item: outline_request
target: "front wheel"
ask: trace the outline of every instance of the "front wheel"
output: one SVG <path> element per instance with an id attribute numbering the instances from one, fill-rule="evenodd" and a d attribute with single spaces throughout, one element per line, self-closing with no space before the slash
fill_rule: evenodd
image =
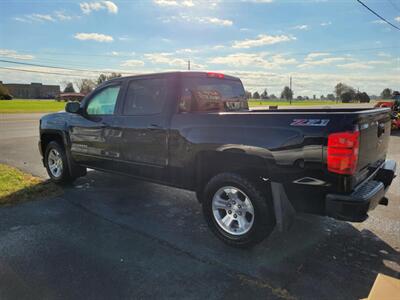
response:
<path id="1" fill-rule="evenodd" d="M 45 153 L 45 164 L 47 172 L 52 181 L 62 184 L 66 183 L 70 183 L 76 178 L 71 176 L 68 168 L 67 159 L 64 148 L 56 142 L 52 141 L 47 145 Z"/>
<path id="2" fill-rule="evenodd" d="M 250 247 L 260 242 L 268 236 L 273 230 L 275 223 L 271 197 L 268 192 L 266 186 L 250 180 L 237 174 L 231 173 L 224 173 L 213 177 L 206 186 L 203 199 L 203 213 L 210 228 L 216 236 L 229 245 L 237 247 Z"/>

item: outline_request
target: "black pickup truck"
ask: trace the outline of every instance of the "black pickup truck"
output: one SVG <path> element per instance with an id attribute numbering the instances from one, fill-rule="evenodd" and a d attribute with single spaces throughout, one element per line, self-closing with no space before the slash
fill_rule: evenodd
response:
<path id="1" fill-rule="evenodd" d="M 112 79 L 99 86 L 80 103 L 74 102 L 67 103 L 65 112 L 46 115 L 40 121 L 40 137 L 39 148 L 43 156 L 43 162 L 52 180 L 59 183 L 66 183 L 86 174 L 86 168 L 128 175 L 141 179 L 194 191 L 202 205 L 206 221 L 213 232 L 226 243 L 239 247 L 251 246 L 268 236 L 278 220 L 277 198 L 271 186 L 277 184 L 295 210 L 356 222 L 366 220 L 367 212 L 379 204 L 387 204 L 385 193 L 395 175 L 396 163 L 386 158 L 391 127 L 390 111 L 386 108 L 380 109 L 343 108 L 333 109 L 290 109 L 250 111 L 240 79 L 219 73 L 193 72 L 173 72 Z"/>

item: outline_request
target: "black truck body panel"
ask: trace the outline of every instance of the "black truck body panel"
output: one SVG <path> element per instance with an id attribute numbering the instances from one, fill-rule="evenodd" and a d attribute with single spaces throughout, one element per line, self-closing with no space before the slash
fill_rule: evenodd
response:
<path id="1" fill-rule="evenodd" d="M 338 212 L 338 202 L 343 201 L 368 179 L 378 183 L 378 202 L 383 197 L 380 182 L 392 180 L 396 165 L 385 163 L 390 133 L 390 110 L 386 108 L 378 109 L 285 109 L 261 111 L 209 112 L 179 112 L 182 78 L 206 77 L 206 73 L 190 72 L 176 72 L 120 78 L 107 82 L 86 97 L 81 104 L 81 114 L 57 113 L 42 117 L 40 125 L 41 143 L 40 147 L 43 151 L 49 135 L 59 134 L 73 163 L 95 169 L 129 175 L 138 178 L 195 191 L 201 189 L 209 178 L 221 171 L 240 172 L 249 172 L 265 179 L 283 184 L 291 202 L 297 210 L 351 220 L 362 220 L 369 208 L 369 199 L 363 201 L 362 216 L 347 216 Z M 151 78 L 165 78 L 169 84 L 165 103 L 158 114 L 124 115 L 123 109 L 127 96 L 129 83 L 138 80 L 144 80 Z M 359 158 L 356 173 L 352 175 L 343 175 L 329 172 L 327 168 L 327 144 L 329 133 L 355 131 L 360 131 Z M 114 115 L 89 116 L 84 112 L 92 97 L 108 86 L 116 86 L 120 88 Z M 225 76 L 222 80 L 239 81 L 239 78 Z M 377 172 L 386 167 L 387 171 Z M 359 198 L 355 204 L 362 202 Z"/>

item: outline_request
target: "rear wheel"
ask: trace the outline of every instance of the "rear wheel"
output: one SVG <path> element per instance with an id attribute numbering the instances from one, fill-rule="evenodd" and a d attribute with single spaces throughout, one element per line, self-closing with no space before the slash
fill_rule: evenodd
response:
<path id="1" fill-rule="evenodd" d="M 52 141 L 47 145 L 45 153 L 45 164 L 47 172 L 49 176 L 54 182 L 62 184 L 65 183 L 71 183 L 77 178 L 70 175 L 68 167 L 67 159 L 64 148 L 56 142 Z"/>
<path id="2" fill-rule="evenodd" d="M 271 198 L 267 191 L 266 187 L 237 174 L 229 173 L 224 173 L 213 177 L 206 186 L 203 199 L 203 213 L 210 228 L 216 236 L 229 245 L 237 247 L 250 247 L 260 242 L 270 234 L 274 228 L 275 220 L 271 204 L 272 204 Z"/>

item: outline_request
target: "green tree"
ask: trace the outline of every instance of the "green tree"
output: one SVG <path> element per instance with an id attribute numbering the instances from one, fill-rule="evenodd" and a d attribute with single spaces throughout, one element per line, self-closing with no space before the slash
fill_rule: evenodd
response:
<path id="1" fill-rule="evenodd" d="M 66 87 L 65 87 L 63 92 L 66 93 L 75 93 L 75 90 L 72 82 L 68 82 L 67 84 L 66 82 Z"/>
<path id="2" fill-rule="evenodd" d="M 281 99 L 292 100 L 293 96 L 293 91 L 287 86 L 285 86 L 281 94 Z"/>
<path id="3" fill-rule="evenodd" d="M 388 88 L 385 88 L 381 93 L 381 98 L 384 99 L 390 99 L 392 96 L 392 90 Z"/>
<path id="4" fill-rule="evenodd" d="M 93 80 L 89 79 L 81 79 L 76 81 L 76 85 L 78 88 L 80 93 L 85 94 L 85 95 L 89 93 L 96 87 L 96 83 Z"/>
<path id="5" fill-rule="evenodd" d="M 268 99 L 268 94 L 267 89 L 264 89 L 264 90 L 260 97 L 262 98 L 260 99 Z"/>
<path id="6" fill-rule="evenodd" d="M 0 100 L 11 100 L 12 98 L 11 94 L 9 92 L 8 88 L 6 87 L 1 83 L 0 84 Z"/>
<path id="7" fill-rule="evenodd" d="M 123 76 L 119 73 L 112 72 L 112 73 L 108 75 L 104 74 L 100 74 L 97 80 L 96 81 L 97 85 L 99 85 L 104 82 L 112 79 L 115 78 L 117 78 Z"/>
<path id="8" fill-rule="evenodd" d="M 274 94 L 272 94 L 268 97 L 270 97 L 270 99 L 275 99 L 273 100 L 277 99 L 276 95 Z"/>
<path id="9" fill-rule="evenodd" d="M 329 100 L 330 100 L 334 101 L 335 99 L 335 95 L 331 93 L 332 94 L 328 94 L 326 98 Z"/>
<path id="10" fill-rule="evenodd" d="M 260 99 L 260 95 L 257 91 L 253 93 L 253 98 L 256 99 Z"/>

